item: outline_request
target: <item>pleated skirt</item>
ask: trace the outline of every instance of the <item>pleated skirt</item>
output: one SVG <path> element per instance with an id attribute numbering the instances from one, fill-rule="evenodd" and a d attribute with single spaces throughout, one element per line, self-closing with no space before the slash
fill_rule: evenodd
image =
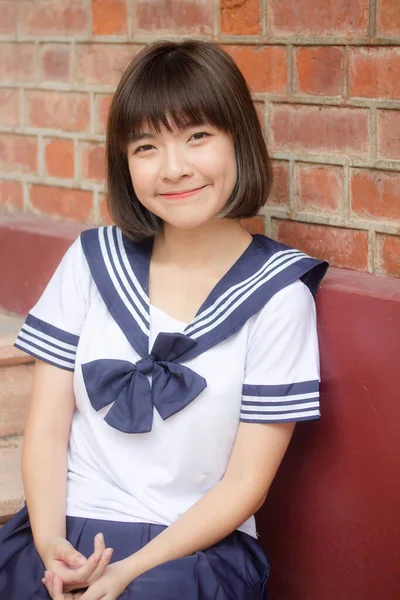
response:
<path id="1" fill-rule="evenodd" d="M 170 561 L 149 570 L 136 578 L 120 596 L 118 600 L 263 600 L 267 598 L 266 586 L 269 570 L 267 559 L 257 540 L 242 532 L 236 531 L 210 548 L 180 559 Z M 49 600 L 50 596 L 41 582 L 44 572 L 44 566 L 34 546 L 27 509 L 25 507 L 0 529 L 0 600 Z M 92 553 L 94 537 L 99 532 L 103 532 L 106 546 L 114 548 L 112 562 L 119 561 L 136 552 L 164 530 L 165 526 L 143 523 L 129 523 L 71 517 L 67 517 L 67 539 L 80 552 L 88 558 Z"/>

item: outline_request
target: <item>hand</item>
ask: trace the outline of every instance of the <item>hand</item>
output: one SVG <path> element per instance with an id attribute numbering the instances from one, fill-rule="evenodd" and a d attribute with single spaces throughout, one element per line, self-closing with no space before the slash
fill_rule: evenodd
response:
<path id="1" fill-rule="evenodd" d="M 110 548 L 105 548 L 104 538 L 101 533 L 94 538 L 94 553 L 87 559 L 75 549 L 68 541 L 63 538 L 58 536 L 51 539 L 46 546 L 46 550 L 42 554 L 42 558 L 47 570 L 46 572 L 57 576 L 62 582 L 62 592 L 67 593 L 78 588 L 86 588 L 103 574 L 110 561 L 113 550 Z M 46 585 L 45 581 L 41 581 Z"/>
<path id="2" fill-rule="evenodd" d="M 122 593 L 133 579 L 132 575 L 128 571 L 124 561 L 119 561 L 108 566 L 104 574 L 85 591 L 82 596 L 76 596 L 82 600 L 116 600 Z M 53 600 L 64 600 L 62 597 L 57 597 Z M 67 597 L 65 600 L 70 600 Z"/>
<path id="3" fill-rule="evenodd" d="M 84 590 L 73 592 L 63 592 L 63 583 L 60 577 L 50 572 L 46 571 L 45 577 L 42 580 L 52 600 L 76 600 L 82 597 Z"/>

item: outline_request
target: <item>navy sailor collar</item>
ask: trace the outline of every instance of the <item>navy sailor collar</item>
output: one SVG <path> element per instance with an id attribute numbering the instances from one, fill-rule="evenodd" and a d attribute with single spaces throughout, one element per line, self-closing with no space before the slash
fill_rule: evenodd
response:
<path id="1" fill-rule="evenodd" d="M 314 294 L 328 267 L 327 263 L 310 257 L 303 253 L 262 235 L 254 235 L 251 244 L 215 286 L 183 333 L 194 341 L 179 359 L 179 363 L 189 360 L 226 339 L 239 330 L 248 319 L 259 311 L 276 292 L 300 278 Z M 82 247 L 95 283 L 109 311 L 134 349 L 142 358 L 149 354 L 150 311 L 149 302 L 149 271 L 153 242 L 152 238 L 138 243 L 127 238 L 116 225 L 84 231 L 81 235 Z"/>

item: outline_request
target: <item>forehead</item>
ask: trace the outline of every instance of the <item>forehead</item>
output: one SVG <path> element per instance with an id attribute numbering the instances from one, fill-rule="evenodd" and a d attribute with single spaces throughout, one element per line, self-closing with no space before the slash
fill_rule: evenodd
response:
<path id="1" fill-rule="evenodd" d="M 183 78 L 175 69 L 166 80 L 166 73 L 157 69 L 157 71 L 143 74 L 139 77 L 135 77 L 129 86 L 125 88 L 120 95 L 116 104 L 115 132 L 119 141 L 123 147 L 145 132 L 149 132 L 158 135 L 164 130 L 170 133 L 194 126 L 208 124 L 228 133 L 233 133 L 235 126 L 230 117 L 230 112 L 212 88 L 204 78 L 204 74 L 189 72 Z"/>

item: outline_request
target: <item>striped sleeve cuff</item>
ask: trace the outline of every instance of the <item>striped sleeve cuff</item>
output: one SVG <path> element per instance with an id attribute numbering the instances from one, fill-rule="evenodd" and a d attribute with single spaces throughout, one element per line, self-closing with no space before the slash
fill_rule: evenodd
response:
<path id="1" fill-rule="evenodd" d="M 319 380 L 289 384 L 277 385 L 243 385 L 243 395 L 240 419 L 242 422 L 265 423 L 270 423 L 298 421 L 318 419 L 320 417 L 319 404 Z"/>
<path id="2" fill-rule="evenodd" d="M 29 314 L 14 344 L 14 346 L 41 360 L 67 370 L 74 371 L 77 346 L 79 341 L 79 337 L 49 324 Z"/>

